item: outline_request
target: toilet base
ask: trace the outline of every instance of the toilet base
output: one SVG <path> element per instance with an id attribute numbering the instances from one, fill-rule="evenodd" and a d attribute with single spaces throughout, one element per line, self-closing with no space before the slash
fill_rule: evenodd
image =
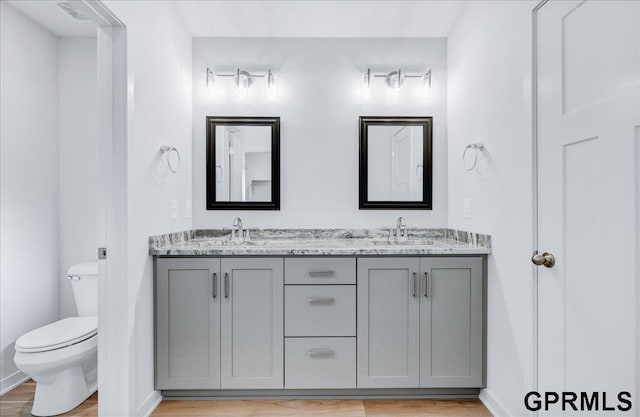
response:
<path id="1" fill-rule="evenodd" d="M 83 369 L 81 365 L 64 370 L 58 373 L 53 381 L 36 381 L 36 389 L 34 401 L 31 414 L 39 417 L 52 416 L 65 413 L 77 407 L 97 390 L 97 384 L 93 383 L 87 383 Z"/>

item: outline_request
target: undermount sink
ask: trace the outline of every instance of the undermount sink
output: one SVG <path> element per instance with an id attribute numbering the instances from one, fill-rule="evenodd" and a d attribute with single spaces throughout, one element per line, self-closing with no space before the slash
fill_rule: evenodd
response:
<path id="1" fill-rule="evenodd" d="M 416 240 L 409 239 L 405 240 L 373 240 L 373 243 L 378 246 L 435 246 L 436 243 L 432 240 Z"/>
<path id="2" fill-rule="evenodd" d="M 267 241 L 262 241 L 258 240 L 254 241 L 242 241 L 238 240 L 238 241 L 226 239 L 227 240 L 207 240 L 206 245 L 209 246 L 263 246 L 267 244 Z"/>

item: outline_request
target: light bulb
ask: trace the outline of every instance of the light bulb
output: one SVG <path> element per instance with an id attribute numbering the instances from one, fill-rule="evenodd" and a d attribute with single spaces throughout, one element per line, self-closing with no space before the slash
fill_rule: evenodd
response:
<path id="1" fill-rule="evenodd" d="M 249 88 L 252 84 L 253 80 L 250 73 L 236 69 L 235 81 L 234 79 L 237 89 L 239 98 L 244 99 L 248 98 L 249 92 Z"/>
<path id="2" fill-rule="evenodd" d="M 369 68 L 366 73 L 363 76 L 363 80 L 361 86 L 361 98 L 365 100 L 369 99 L 371 94 L 371 73 Z"/>
<path id="3" fill-rule="evenodd" d="M 207 67 L 206 72 L 206 86 L 209 98 L 210 97 L 211 98 L 215 95 L 216 91 L 216 76 L 213 70 Z"/>
<path id="4" fill-rule="evenodd" d="M 277 92 L 275 76 L 269 68 L 267 75 L 267 79 L 266 96 L 267 100 L 272 101 L 276 99 L 277 97 Z"/>
<path id="5" fill-rule="evenodd" d="M 422 80 L 422 85 L 419 91 L 419 95 L 422 99 L 426 100 L 430 100 L 431 98 L 431 91 L 432 83 L 431 74 L 431 70 L 429 70 L 423 75 Z"/>

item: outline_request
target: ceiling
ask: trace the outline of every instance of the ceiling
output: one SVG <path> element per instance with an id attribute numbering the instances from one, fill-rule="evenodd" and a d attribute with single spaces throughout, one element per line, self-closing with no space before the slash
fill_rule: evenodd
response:
<path id="1" fill-rule="evenodd" d="M 9 3 L 24 14 L 41 25 L 51 32 L 59 36 L 68 37 L 96 37 L 96 27 L 91 21 L 85 20 L 83 21 L 74 19 L 59 7 L 56 1 L 30 0 L 10 0 Z"/>
<path id="2" fill-rule="evenodd" d="M 466 2 L 449 0 L 439 1 L 408 1 L 404 0 L 368 1 L 340 0 L 304 0 L 288 1 L 266 0 L 244 1 L 212 1 L 180 0 L 174 2 L 179 13 L 194 37 L 376 37 L 446 37 L 460 12 Z"/>
<path id="3" fill-rule="evenodd" d="M 172 0 L 183 22 L 194 37 L 446 37 L 466 1 L 458 0 L 257 0 L 248 1 L 227 0 Z M 83 37 L 96 35 L 95 27 L 91 22 L 76 20 L 63 11 L 53 0 L 9 0 L 10 4 L 58 36 Z M 147 7 L 153 7 L 154 1 L 145 1 Z"/>

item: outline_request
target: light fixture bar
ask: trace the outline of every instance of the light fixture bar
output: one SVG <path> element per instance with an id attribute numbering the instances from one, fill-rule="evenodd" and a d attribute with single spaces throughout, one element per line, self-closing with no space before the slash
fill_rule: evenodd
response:
<path id="1" fill-rule="evenodd" d="M 423 87 L 427 89 L 431 89 L 431 69 L 427 70 L 424 74 L 407 74 L 400 68 L 394 71 L 387 73 L 372 73 L 370 68 L 368 68 L 363 77 L 363 85 L 365 89 L 371 88 L 372 78 L 384 78 L 388 87 L 397 91 L 403 86 L 405 79 L 421 79 Z"/>
<path id="2" fill-rule="evenodd" d="M 379 73 L 373 74 L 369 68 L 364 75 L 365 79 L 370 79 L 371 77 L 378 78 L 383 78 L 387 79 L 391 77 L 399 76 L 404 79 L 405 78 L 428 78 L 430 83 L 431 75 L 431 70 L 427 70 L 425 74 L 408 74 L 404 73 L 401 69 L 396 70 L 389 73 Z"/>
<path id="3" fill-rule="evenodd" d="M 270 75 L 268 74 L 273 74 L 271 70 L 269 69 L 267 74 L 252 74 L 239 68 L 233 73 L 219 73 L 213 74 L 217 77 L 237 77 L 239 73 L 240 74 L 245 76 L 249 78 L 266 78 Z M 208 74 L 210 70 L 211 72 L 210 68 L 207 68 Z"/>
<path id="4" fill-rule="evenodd" d="M 211 95 L 212 93 L 219 88 L 213 88 L 216 83 L 216 77 L 232 78 L 236 88 L 245 92 L 243 95 L 247 96 L 248 90 L 253 85 L 255 78 L 264 78 L 266 83 L 266 88 L 269 95 L 273 96 L 273 90 L 275 90 L 275 76 L 272 70 L 268 69 L 266 73 L 251 73 L 238 67 L 233 73 L 216 73 L 212 67 L 207 67 L 206 72 L 206 86 L 209 90 Z"/>

